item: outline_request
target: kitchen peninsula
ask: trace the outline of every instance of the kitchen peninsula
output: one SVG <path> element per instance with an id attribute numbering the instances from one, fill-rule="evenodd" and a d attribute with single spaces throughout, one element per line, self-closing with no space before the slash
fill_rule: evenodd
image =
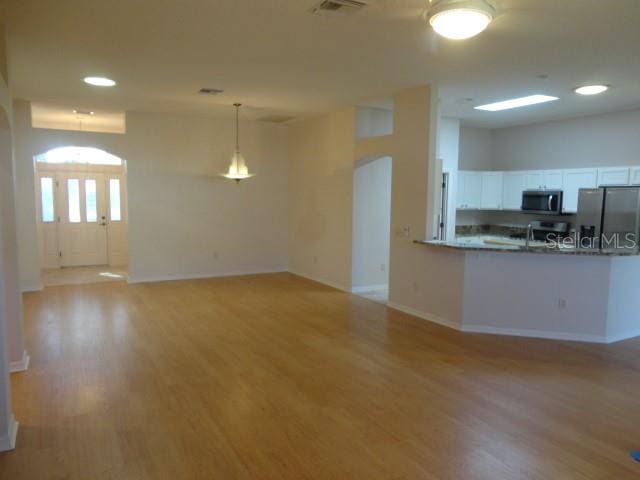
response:
<path id="1" fill-rule="evenodd" d="M 425 241 L 416 243 L 415 248 L 422 248 L 426 264 L 432 269 L 429 276 L 438 279 L 438 285 L 433 286 L 433 295 L 429 300 L 430 312 L 410 312 L 462 331 L 603 343 L 610 343 L 640 335 L 640 297 L 637 290 L 640 283 L 640 256 L 634 253 L 602 253 L 598 251 L 537 247 L 527 250 L 520 246 L 467 244 L 456 242 Z M 456 295 L 443 294 L 456 290 Z"/>

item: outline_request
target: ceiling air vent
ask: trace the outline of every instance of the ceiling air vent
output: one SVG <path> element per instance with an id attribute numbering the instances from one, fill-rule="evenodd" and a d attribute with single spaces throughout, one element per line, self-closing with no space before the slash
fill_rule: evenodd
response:
<path id="1" fill-rule="evenodd" d="M 339 16 L 350 15 L 355 13 L 368 5 L 364 2 L 355 0 L 323 0 L 311 8 L 310 12 L 315 15 L 330 16 Z"/>
<path id="2" fill-rule="evenodd" d="M 198 93 L 200 94 L 207 95 L 217 95 L 223 93 L 223 89 L 212 88 L 208 88 L 204 87 L 206 88 L 201 88 Z"/>

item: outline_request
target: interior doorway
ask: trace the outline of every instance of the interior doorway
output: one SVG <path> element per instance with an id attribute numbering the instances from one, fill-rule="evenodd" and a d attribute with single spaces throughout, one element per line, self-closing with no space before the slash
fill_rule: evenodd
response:
<path id="1" fill-rule="evenodd" d="M 126 166 L 124 160 L 100 149 L 83 147 L 62 147 L 46 152 L 35 157 L 35 171 L 37 202 L 37 223 L 40 246 L 40 264 L 43 271 L 43 284 L 51 284 L 48 280 L 54 278 L 57 285 L 65 279 L 72 283 L 87 283 L 101 280 L 87 275 L 87 267 L 110 267 L 97 270 L 117 269 L 119 278 L 127 278 L 120 272 L 125 271 L 128 259 L 127 236 L 128 231 L 126 209 Z M 76 277 L 71 270 L 62 275 L 57 270 L 84 267 Z M 112 280 L 116 277 L 107 275 L 104 280 Z"/>
<path id="2" fill-rule="evenodd" d="M 380 157 L 364 159 L 356 164 L 353 180 L 353 234 L 352 257 L 352 292 L 386 304 L 388 297 L 390 240 L 392 160 L 388 155 Z"/>

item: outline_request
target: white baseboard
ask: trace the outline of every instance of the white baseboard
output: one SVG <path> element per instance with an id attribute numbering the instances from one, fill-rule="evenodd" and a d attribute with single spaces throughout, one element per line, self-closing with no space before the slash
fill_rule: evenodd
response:
<path id="1" fill-rule="evenodd" d="M 169 281 L 189 280 L 200 279 L 238 276 L 242 276 L 277 273 L 283 273 L 287 271 L 285 268 L 278 268 L 274 269 L 259 270 L 245 271 L 219 272 L 185 274 L 177 274 L 141 277 L 134 277 L 129 274 L 128 283 L 132 284 L 143 283 L 149 283 Z"/>
<path id="2" fill-rule="evenodd" d="M 383 284 L 379 285 L 373 285 L 369 286 L 353 287 L 351 290 L 352 293 L 367 293 L 384 292 L 388 290 L 388 284 Z"/>
<path id="3" fill-rule="evenodd" d="M 479 333 L 499 335 L 524 337 L 568 341 L 572 341 L 594 343 L 611 343 L 607 337 L 595 335 L 547 331 L 524 329 L 520 329 L 497 327 L 469 325 L 463 325 L 461 329 L 463 332 L 474 333 Z"/>
<path id="4" fill-rule="evenodd" d="M 44 286 L 41 282 L 39 285 L 33 286 L 34 285 L 22 287 L 21 290 L 22 293 L 37 292 L 44 290 Z"/>
<path id="5" fill-rule="evenodd" d="M 323 284 L 344 292 L 351 293 L 351 289 L 345 286 L 329 280 L 323 278 L 301 273 L 293 270 L 289 270 L 289 273 L 319 283 Z"/>
<path id="6" fill-rule="evenodd" d="M 613 343 L 633 338 L 640 336 L 640 330 L 635 330 L 637 331 L 627 332 L 622 334 L 610 335 L 607 336 L 607 343 Z"/>
<path id="7" fill-rule="evenodd" d="M 412 315 L 421 319 L 429 321 L 436 324 L 457 330 L 461 330 L 458 324 L 448 319 L 424 312 L 418 310 L 411 307 L 405 306 L 391 301 L 386 305 L 393 309 Z"/>
<path id="8" fill-rule="evenodd" d="M 28 369 L 30 358 L 25 349 L 23 352 L 22 358 L 18 361 L 10 362 L 9 369 L 10 373 L 25 371 Z"/>
<path id="9" fill-rule="evenodd" d="M 13 450 L 15 448 L 16 442 L 17 433 L 19 425 L 12 414 L 9 420 L 9 425 L 8 432 L 0 435 L 0 452 L 3 451 Z"/>

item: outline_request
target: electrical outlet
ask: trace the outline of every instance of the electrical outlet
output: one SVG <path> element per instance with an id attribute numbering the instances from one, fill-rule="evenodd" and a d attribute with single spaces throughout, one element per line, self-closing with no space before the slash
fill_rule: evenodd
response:
<path id="1" fill-rule="evenodd" d="M 414 282 L 416 281 L 412 282 L 412 287 L 414 292 L 417 292 L 419 290 L 419 286 L 418 282 Z"/>
<path id="2" fill-rule="evenodd" d="M 564 309 L 567 307 L 567 303 L 566 299 L 562 298 L 559 298 L 558 301 L 558 308 L 560 309 Z"/>
<path id="3" fill-rule="evenodd" d="M 313 263 L 316 264 L 318 263 L 318 258 L 317 256 L 313 256 Z"/>
<path id="4" fill-rule="evenodd" d="M 384 263 L 380 265 L 380 270 L 383 272 L 387 271 L 386 270 L 386 266 Z"/>
<path id="5" fill-rule="evenodd" d="M 214 252 L 213 254 L 213 258 L 216 262 L 219 258 L 219 254 L 218 252 Z"/>
<path id="6" fill-rule="evenodd" d="M 396 231 L 396 236 L 401 237 L 409 237 L 410 235 L 410 231 L 411 231 L 409 226 L 405 226 L 401 228 L 397 230 Z"/>

